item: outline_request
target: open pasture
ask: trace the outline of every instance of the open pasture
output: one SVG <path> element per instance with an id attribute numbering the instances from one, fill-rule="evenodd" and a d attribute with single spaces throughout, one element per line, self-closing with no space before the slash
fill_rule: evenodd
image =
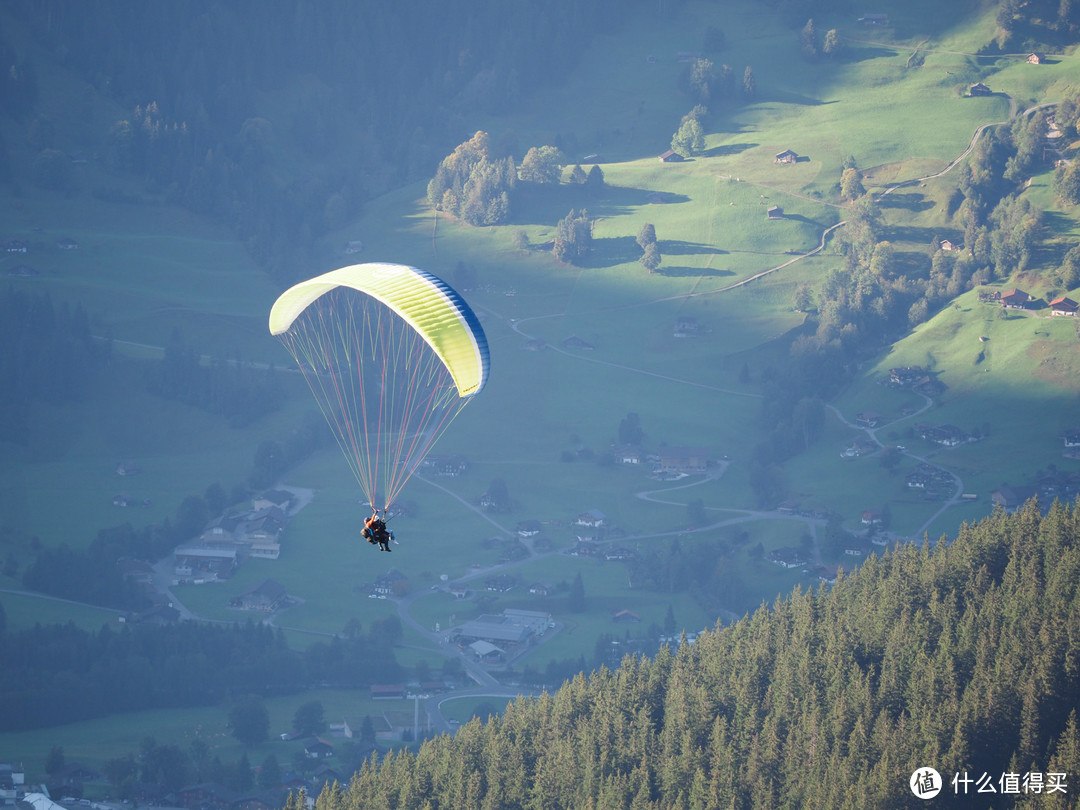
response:
<path id="1" fill-rule="evenodd" d="M 0 603 L 3 607 L 7 632 L 11 633 L 30 628 L 37 624 L 64 624 L 71 622 L 87 632 L 96 633 L 105 624 L 116 626 L 121 612 L 107 609 L 72 603 L 24 591 L 20 593 L 0 592 Z M 20 585 L 7 577 L 0 577 L 0 589 L 22 590 Z"/>
<path id="2" fill-rule="evenodd" d="M 326 722 L 340 722 L 343 717 L 359 725 L 365 715 L 379 716 L 386 710 L 413 710 L 413 701 L 371 701 L 367 690 L 335 690 L 323 689 L 282 697 L 269 698 L 264 701 L 270 720 L 270 739 L 259 745 L 247 749 L 231 736 L 227 727 L 229 706 L 158 710 L 118 715 L 112 717 L 26 732 L 0 732 L 0 760 L 21 762 L 29 774 L 44 774 L 45 761 L 52 746 L 61 745 L 68 762 L 77 762 L 101 772 L 108 760 L 138 754 L 140 741 L 151 737 L 160 745 L 173 744 L 186 753 L 197 739 L 206 744 L 211 757 L 217 756 L 224 762 L 236 761 L 245 755 L 256 766 L 272 753 L 285 768 L 296 754 L 303 755 L 305 740 L 281 741 L 278 735 L 291 730 L 294 713 L 303 704 L 317 700 L 322 704 Z M 348 740 L 335 740 L 337 746 L 348 745 Z"/>
<path id="3" fill-rule="evenodd" d="M 524 193 L 508 226 L 473 228 L 431 214 L 422 181 L 385 195 L 323 243 L 321 271 L 356 261 L 394 261 L 427 268 L 460 287 L 484 323 L 492 348 L 491 386 L 457 421 L 433 452 L 465 454 L 471 467 L 460 479 L 414 477 L 402 495 L 417 511 L 392 525 L 401 540 L 388 558 L 358 539 L 365 506 L 336 448 L 321 452 L 287 474 L 284 483 L 315 490 L 315 499 L 288 525 L 279 561 L 249 561 L 230 582 L 177 588 L 178 597 L 202 617 L 246 621 L 227 601 L 270 576 L 304 601 L 274 618 L 298 648 L 328 638 L 354 619 L 364 625 L 397 614 L 393 600 L 368 599 L 364 585 L 393 565 L 421 592 L 410 614 L 426 629 L 481 609 L 436 590 L 442 575 L 481 587 L 503 553 L 483 541 L 512 535 L 519 519 L 541 519 L 557 553 L 575 542 L 574 516 L 590 507 L 604 510 L 632 547 L 664 542 L 690 521 L 686 504 L 698 497 L 717 523 L 754 504 L 747 470 L 757 436 L 758 384 L 805 316 L 790 309 L 796 284 L 814 284 L 841 261 L 833 247 L 742 287 L 730 286 L 818 247 L 824 229 L 845 218 L 837 187 L 844 158 L 854 157 L 872 191 L 939 172 L 964 151 L 977 127 L 1009 118 L 1011 94 L 1020 106 L 1054 96 L 1072 80 L 1067 59 L 1042 68 L 970 55 L 988 40 L 988 14 L 973 22 L 954 5 L 921 0 L 890 10 L 894 25 L 880 31 L 859 27 L 850 15 L 820 18 L 818 30 L 839 27 L 847 52 L 835 62 L 806 63 L 798 54 L 796 28 L 753 5 L 690 1 L 678 17 L 633 21 L 602 35 L 564 86 L 542 92 L 514 115 L 462 124 L 461 140 L 483 127 L 497 140 L 513 131 L 520 151 L 558 139 L 572 162 L 597 153 L 608 188 L 595 198 L 570 185 Z M 173 209 L 54 200 L 31 192 L 11 220 L 12 230 L 30 232 L 40 277 L 10 283 L 84 305 L 96 332 L 116 338 L 115 351 L 157 354 L 175 329 L 200 353 L 290 365 L 264 324 L 277 289 L 228 234 Z M 949 386 L 939 404 L 918 419 L 970 428 L 990 423 L 988 439 L 933 455 L 981 497 L 929 524 L 932 537 L 988 510 L 989 489 L 1054 462 L 1065 469 L 1056 438 L 1076 409 L 1074 325 L 1028 315 L 1000 318 L 971 294 L 896 345 L 835 403 L 848 420 L 868 409 L 894 420 L 922 406 L 922 398 L 876 385 L 892 365 L 926 365 Z M 85 544 L 101 525 L 163 519 L 186 495 L 242 480 L 260 441 L 284 437 L 312 406 L 300 389 L 281 413 L 239 432 L 204 414 L 140 396 L 108 397 L 69 415 L 35 458 L 2 465 L 0 514 L 45 543 Z M 611 612 L 630 608 L 642 618 L 631 633 L 662 623 L 670 603 L 681 626 L 696 630 L 708 621 L 691 597 L 631 590 L 623 566 L 552 553 L 514 569 L 522 586 L 497 601 L 500 606 L 548 606 L 567 627 L 523 659 L 530 666 L 592 654 L 597 634 L 626 632 Z M 907 458 L 891 475 L 875 456 L 841 460 L 840 453 L 858 434 L 828 412 L 822 437 L 783 471 L 793 500 L 837 511 L 854 530 L 861 510 L 889 505 L 894 533 L 913 533 L 940 508 L 906 491 Z M 706 153 L 676 165 L 657 161 L 693 101 L 677 90 L 680 51 L 696 51 L 709 24 L 725 29 L 729 43 L 714 61 L 754 69 L 759 92 L 750 102 L 716 105 L 708 122 Z M 801 543 L 807 523 L 746 514 L 744 523 L 682 534 L 681 544 L 746 537 L 725 563 L 743 588 L 728 608 L 741 612 L 811 579 L 750 554 Z M 164 741 L 186 740 L 194 722 L 211 731 L 224 759 L 240 753 L 223 729 L 224 709 L 198 714 L 156 713 L 63 729 L 65 753 L 89 764 L 128 752 L 141 731 Z M 683 488 L 650 480 L 638 469 L 601 464 L 628 412 L 639 413 L 647 447 L 701 445 L 732 460 L 721 478 Z M 951 177 L 901 189 L 881 204 L 892 238 L 903 251 L 921 250 L 935 234 L 962 230 L 943 213 Z M 579 268 L 559 264 L 537 247 L 553 237 L 558 218 L 584 206 L 596 219 L 594 254 Z M 542 601 L 524 597 L 529 580 L 570 581 L 582 573 L 588 611 L 570 615 L 560 594 Z M 664 262 L 652 275 L 640 267 L 635 237 L 644 223 L 655 225 Z M 56 733 L 1 736 L 0 747 L 42 760 Z M 480 514 L 478 496 L 501 478 L 516 506 L 508 513 Z M 909 419 L 878 433 L 920 455 L 935 450 L 908 435 Z M 11 627 L 25 626 L 32 614 L 25 597 L 3 597 Z M 352 694 L 326 700 L 328 717 L 365 710 Z M 120 485 L 149 507 L 121 510 L 110 504 Z M 121 483 L 114 464 L 136 457 L 146 472 Z M 287 726 L 297 701 L 274 702 L 274 728 Z M 980 79 L 998 94 L 964 99 L 960 91 Z M 409 649 L 399 660 L 438 665 L 433 652 Z M 50 248 L 61 235 L 77 238 L 82 248 L 73 254 Z M 1076 236 L 1075 214 L 1062 211 L 1054 229 Z M 774 154 L 790 147 L 804 159 L 790 166 L 775 164 Z M 674 337 L 679 319 L 698 324 L 696 337 Z M 1041 201 L 1050 197 L 1045 174 L 1027 192 Z M 341 245 L 362 238 L 365 252 L 345 257 Z M 427 647 L 419 631 L 405 626 L 404 642 Z M 95 614 L 73 607 L 70 616 L 91 624 Z M 784 208 L 782 221 L 765 217 L 770 204 Z M 67 615 L 52 604 L 42 617 Z"/>

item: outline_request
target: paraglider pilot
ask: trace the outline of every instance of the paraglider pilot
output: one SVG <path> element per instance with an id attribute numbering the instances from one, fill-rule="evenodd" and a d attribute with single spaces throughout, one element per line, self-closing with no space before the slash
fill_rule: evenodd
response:
<path id="1" fill-rule="evenodd" d="M 364 528 L 361 532 L 361 536 L 365 538 L 371 544 L 378 544 L 381 551 L 390 552 L 389 543 L 393 539 L 393 535 L 387 528 L 386 523 L 379 515 L 379 510 L 376 509 L 371 516 L 365 519 L 364 524 Z"/>

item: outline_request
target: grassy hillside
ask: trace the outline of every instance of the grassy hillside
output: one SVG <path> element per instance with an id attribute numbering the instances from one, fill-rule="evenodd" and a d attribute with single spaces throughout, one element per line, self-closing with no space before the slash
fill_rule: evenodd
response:
<path id="1" fill-rule="evenodd" d="M 536 666 L 592 653 L 597 634 L 617 631 L 610 612 L 634 606 L 645 628 L 662 622 L 670 603 L 681 626 L 694 631 L 716 618 L 688 595 L 634 589 L 622 565 L 568 557 L 577 513 L 600 508 L 639 553 L 682 545 L 729 545 L 721 565 L 743 588 L 715 598 L 737 616 L 813 577 L 777 567 L 752 553 L 825 540 L 824 520 L 755 512 L 749 459 L 761 438 L 762 374 L 779 363 L 806 316 L 791 307 L 796 285 L 816 287 L 843 259 L 824 231 L 848 216 L 837 189 L 844 160 L 854 158 L 871 192 L 926 177 L 882 199 L 883 227 L 905 263 L 918 266 L 933 236 L 963 237 L 963 227 L 945 210 L 957 171 L 933 178 L 964 152 L 979 127 L 1008 120 L 1013 109 L 1060 99 L 1079 84 L 1073 52 L 1032 67 L 1021 54 L 977 56 L 994 34 L 993 11 L 975 3 L 893 3 L 888 28 L 865 28 L 849 12 L 815 19 L 819 31 L 837 27 L 846 47 L 837 59 L 809 63 L 798 53 L 798 32 L 762 6 L 691 2 L 675 13 L 627 20 L 620 30 L 601 34 L 567 82 L 537 94 L 517 113 L 455 122 L 465 137 L 480 128 L 525 148 L 561 141 L 571 163 L 597 153 L 607 188 L 597 197 L 572 184 L 521 190 L 508 225 L 476 229 L 430 211 L 422 182 L 382 196 L 321 244 L 321 271 L 355 260 L 415 263 L 453 282 L 464 264 L 477 280 L 465 296 L 480 315 L 492 349 L 492 381 L 435 449 L 468 456 L 469 471 L 458 479 L 412 479 L 403 494 L 416 513 L 395 526 L 401 542 L 390 559 L 357 547 L 361 498 L 336 450 L 323 452 L 288 473 L 284 483 L 315 490 L 315 499 L 290 524 L 279 561 L 251 561 L 228 583 L 178 588 L 179 599 L 207 619 L 235 619 L 227 600 L 269 576 L 305 601 L 275 620 L 299 646 L 354 619 L 366 625 L 393 612 L 393 603 L 368 599 L 361 587 L 392 564 L 419 590 L 472 574 L 478 587 L 501 554 L 483 543 L 493 535 L 511 536 L 519 520 L 542 519 L 554 550 L 513 571 L 522 581 L 584 579 L 588 612 L 569 617 L 562 599 L 527 600 L 520 589 L 482 609 L 525 607 L 556 612 L 569 628 L 521 663 Z M 1002 318 L 971 290 L 866 365 L 833 405 L 818 441 L 782 469 L 790 496 L 806 506 L 833 511 L 854 531 L 864 509 L 888 507 L 897 536 L 951 533 L 964 521 L 989 513 L 989 492 L 1005 481 L 1017 486 L 1050 464 L 1072 472 L 1079 462 L 1060 458 L 1058 435 L 1073 423 L 1079 383 L 1075 324 L 1029 312 Z M 39 272 L 4 284 L 86 307 L 95 334 L 111 340 L 115 355 L 156 359 L 176 329 L 206 357 L 288 365 L 290 359 L 265 332 L 265 316 L 278 290 L 230 234 L 152 197 L 130 205 L 89 196 L 99 177 L 65 198 L 27 183 L 3 185 L 4 237 L 28 240 L 28 256 L 0 260 L 0 273 L 21 261 Z M 191 407 L 155 398 L 136 385 L 99 391 L 84 405 L 38 411 L 31 426 L 34 442 L 0 446 L 0 553 L 26 568 L 33 544 L 85 546 L 100 527 L 125 520 L 141 525 L 173 516 L 184 496 L 243 481 L 260 441 L 286 438 L 312 406 L 298 385 L 281 412 L 240 430 Z M 656 160 L 694 102 L 679 90 L 680 51 L 697 51 L 709 24 L 724 29 L 728 46 L 713 59 L 756 75 L 757 97 L 744 103 L 723 103 L 710 115 L 705 154 L 675 165 Z M 600 464 L 627 412 L 639 413 L 649 453 L 666 446 L 701 445 L 731 461 L 716 479 L 667 483 L 651 480 L 636 468 Z M 910 434 L 923 398 L 877 384 L 890 367 L 926 365 L 946 388 L 919 420 L 991 429 L 983 441 L 938 452 Z M 1045 169 L 1023 192 L 1049 211 L 1048 247 L 1017 284 L 1042 297 L 1064 250 L 1080 236 L 1080 216 L 1054 202 Z M 579 267 L 558 264 L 546 250 L 516 247 L 519 230 L 534 247 L 553 238 L 557 219 L 584 206 L 596 219 L 593 254 Z M 912 496 L 904 482 L 916 455 L 955 473 L 978 501 L 948 507 Z M 887 416 L 880 440 L 908 446 L 909 456 L 890 474 L 876 456 L 840 459 L 859 432 L 845 424 L 867 409 Z M 28 599 L 2 595 L 10 629 L 68 616 L 91 627 L 99 611 L 71 606 L 37 613 Z M 455 607 L 459 622 L 482 608 L 455 606 L 447 594 L 432 593 L 414 602 L 411 615 L 427 628 Z M 495 479 L 503 480 L 517 506 L 510 513 L 481 515 L 471 506 Z M 635 237 L 645 223 L 654 224 L 664 262 L 652 275 L 640 267 Z M 113 473 L 118 459 L 138 458 L 145 474 L 123 482 Z M 123 488 L 152 506 L 119 511 L 110 501 Z M 75 95 L 76 78 L 43 72 L 40 80 Z M 985 81 L 996 93 L 981 99 L 961 95 L 973 81 Z M 699 498 L 710 523 L 692 526 L 688 505 Z M 697 337 L 675 337 L 678 318 L 696 319 Z M 21 136 L 24 125 L 4 121 L 10 153 Z M 362 238 L 365 252 L 346 259 L 340 245 Z M 773 162 L 783 148 L 805 158 L 792 166 Z M 59 237 L 77 238 L 78 252 L 54 248 Z M 571 335 L 591 343 L 592 351 L 563 347 Z M 21 589 L 17 576 L 0 576 L 0 588 Z M 0 735 L 0 759 L 19 742 Z M 116 112 L 93 108 L 97 128 Z M 785 219 L 767 220 L 770 205 L 782 206 Z M 422 646 L 431 642 L 411 628 L 407 640 Z M 542 352 L 525 349 L 536 338 L 548 343 Z"/>

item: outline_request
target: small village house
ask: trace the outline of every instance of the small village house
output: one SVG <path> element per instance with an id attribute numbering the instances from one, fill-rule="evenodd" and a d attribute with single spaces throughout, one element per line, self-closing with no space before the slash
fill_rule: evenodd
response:
<path id="1" fill-rule="evenodd" d="M 253 508 L 256 512 L 273 507 L 276 507 L 286 513 L 293 502 L 293 493 L 280 489 L 266 491 L 258 496 L 253 501 Z"/>
<path id="2" fill-rule="evenodd" d="M 768 557 L 769 561 L 783 568 L 798 568 L 804 566 L 806 562 L 799 550 L 793 547 L 783 547 L 775 550 L 769 553 Z"/>
<path id="3" fill-rule="evenodd" d="M 1065 296 L 1061 296 L 1050 302 L 1050 307 L 1052 316 L 1063 316 L 1072 317 L 1076 315 L 1079 306 L 1077 302 Z"/>
<path id="4" fill-rule="evenodd" d="M 285 586 L 272 579 L 264 579 L 263 581 L 249 588 L 236 599 L 237 607 L 246 610 L 257 610 L 267 613 L 271 613 L 283 604 L 287 596 Z"/>
<path id="5" fill-rule="evenodd" d="M 707 471 L 709 456 L 707 448 L 698 446 L 663 447 L 659 452 L 659 471 L 689 474 L 703 473 Z"/>
<path id="6" fill-rule="evenodd" d="M 601 511 L 597 509 L 590 509 L 578 515 L 575 521 L 576 525 L 596 528 L 606 526 L 606 515 Z"/>
<path id="7" fill-rule="evenodd" d="M 1003 292 L 1000 299 L 1002 308 L 1009 309 L 1026 309 L 1029 303 L 1033 300 L 1033 296 L 1017 287 Z"/>
<path id="8" fill-rule="evenodd" d="M 876 412 L 868 410 L 856 414 L 856 426 L 864 428 L 875 428 L 880 424 L 881 416 Z"/>
<path id="9" fill-rule="evenodd" d="M 788 148 L 775 155 L 774 163 L 783 165 L 796 163 L 798 159 L 798 154 Z"/>

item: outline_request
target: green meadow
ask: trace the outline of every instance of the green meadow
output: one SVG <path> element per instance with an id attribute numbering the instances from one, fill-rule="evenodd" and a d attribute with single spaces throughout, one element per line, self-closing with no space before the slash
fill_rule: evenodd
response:
<path id="1" fill-rule="evenodd" d="M 824 230 L 845 219 L 837 188 L 844 159 L 853 157 L 873 192 L 940 172 L 965 150 L 978 127 L 1009 119 L 1011 95 L 1020 107 L 1059 99 L 1078 84 L 1075 54 L 1035 68 L 1018 56 L 975 56 L 993 34 L 993 15 L 924 1 L 893 5 L 889 29 L 866 30 L 847 15 L 817 20 L 818 31 L 838 27 L 847 47 L 838 61 L 808 64 L 798 54 L 797 33 L 756 6 L 689 1 L 674 19 L 627 20 L 617 33 L 601 34 L 564 85 L 543 90 L 518 113 L 467 122 L 462 139 L 478 129 L 516 137 L 521 151 L 560 138 L 577 146 L 569 164 L 598 153 L 607 188 L 596 198 L 569 184 L 523 191 L 507 226 L 472 228 L 430 211 L 420 182 L 378 198 L 323 244 L 323 270 L 346 263 L 338 249 L 348 239 L 364 240 L 360 261 L 392 261 L 424 267 L 454 283 L 459 262 L 474 271 L 478 284 L 464 294 L 482 320 L 491 348 L 491 383 L 449 429 L 434 452 L 464 454 L 470 466 L 460 478 L 413 477 L 400 497 L 415 509 L 393 525 L 400 543 L 385 557 L 360 540 L 361 496 L 336 448 L 317 454 L 289 472 L 282 483 L 314 491 L 314 498 L 289 524 L 278 561 L 249 560 L 228 582 L 176 587 L 175 596 L 202 618 L 246 621 L 227 601 L 270 576 L 301 601 L 273 619 L 297 648 L 398 613 L 394 600 L 369 599 L 365 585 L 393 565 L 419 595 L 409 613 L 427 631 L 511 606 L 552 612 L 562 626 L 517 663 L 542 670 L 551 661 L 591 657 L 599 634 L 643 633 L 672 609 L 680 626 L 694 632 L 715 622 L 689 594 L 659 594 L 632 588 L 623 564 L 570 557 L 576 515 L 599 508 L 626 537 L 617 542 L 643 551 L 653 544 L 729 541 L 736 530 L 750 538 L 724 560 L 746 592 L 721 604 L 735 616 L 817 578 L 777 567 L 749 552 L 759 543 L 766 553 L 823 534 L 820 524 L 755 511 L 747 466 L 759 438 L 760 377 L 806 318 L 791 307 L 797 284 L 815 284 L 841 260 L 831 239 L 820 254 L 782 265 L 819 247 Z M 840 458 L 859 433 L 829 411 L 822 436 L 783 470 L 791 499 L 837 513 L 856 531 L 862 510 L 889 507 L 896 535 L 942 534 L 988 513 L 990 492 L 1003 483 L 1019 484 L 1050 464 L 1073 471 L 1080 462 L 1060 458 L 1060 432 L 1075 425 L 1080 364 L 1075 323 L 1036 312 L 1003 316 L 970 291 L 873 360 L 833 404 L 848 422 L 869 409 L 885 417 L 877 437 L 953 471 L 979 500 L 946 510 L 909 493 L 903 479 L 916 463 L 907 457 L 890 473 L 876 456 Z M 279 290 L 228 233 L 169 206 L 139 207 L 27 190 L 4 201 L 7 231 L 30 232 L 36 278 L 5 280 L 11 286 L 82 306 L 115 354 L 155 358 L 176 330 L 204 356 L 289 366 L 290 359 L 266 332 L 266 315 Z M 139 526 L 171 517 L 185 496 L 244 480 L 259 442 L 285 437 L 314 406 L 297 383 L 282 411 L 242 430 L 186 406 L 155 399 L 135 385 L 97 392 L 89 404 L 35 416 L 30 447 L 0 446 L 0 552 L 30 562 L 21 537 L 85 547 L 99 528 L 127 521 Z M 51 745 L 61 742 L 69 759 L 95 764 L 135 749 L 146 733 L 165 743 L 201 735 L 224 760 L 241 752 L 224 730 L 224 708 L 155 713 L 20 734 L 0 733 L 0 760 L 16 755 L 38 769 Z M 658 162 L 691 102 L 677 90 L 678 52 L 696 50 L 708 24 L 725 29 L 728 45 L 716 60 L 756 74 L 757 97 L 712 116 L 705 154 L 675 165 Z M 646 449 L 699 444 L 731 461 L 717 480 L 660 483 L 633 466 L 601 463 L 628 412 L 639 413 Z M 897 250 L 924 253 L 933 235 L 963 236 L 944 208 L 954 175 L 901 188 L 881 203 Z M 511 568 L 520 585 L 484 608 L 441 591 L 442 582 L 464 578 L 478 593 L 503 554 L 485 540 L 511 537 L 522 519 L 541 519 L 554 550 Z M 70 619 L 90 629 L 114 618 L 102 610 L 0 592 L 9 629 Z M 593 253 L 581 267 L 561 265 L 540 249 L 572 207 L 596 216 Z M 926 365 L 945 385 L 944 393 L 922 414 L 923 397 L 880 385 L 891 366 Z M 1043 173 L 1023 192 L 1051 211 L 1048 241 L 1074 245 L 1080 228 L 1076 211 L 1058 209 Z M 990 430 L 984 440 L 945 450 L 911 435 L 916 421 Z M 401 663 L 438 668 L 442 660 L 427 636 L 406 625 Z M 568 583 L 581 573 L 588 610 L 570 614 L 564 592 L 532 599 L 530 582 Z M 646 222 L 655 225 L 663 262 L 651 275 L 637 261 L 636 235 Z M 507 513 L 483 513 L 474 505 L 495 480 L 504 481 L 515 506 Z M 328 717 L 370 710 L 355 693 L 319 693 Z M 1057 254 L 1049 250 L 1018 284 L 1041 297 Z M 269 701 L 274 729 L 285 728 L 307 695 Z M 688 503 L 698 499 L 715 523 L 738 518 L 738 524 L 689 530 Z M 961 92 L 973 81 L 987 81 L 997 95 L 966 99 Z M 447 703 L 447 716 L 466 721 L 479 703 Z M 144 473 L 120 480 L 114 466 L 137 458 Z M 118 509 L 111 499 L 121 491 L 151 505 Z M 696 337 L 674 336 L 678 318 L 696 319 Z M 61 235 L 79 239 L 79 252 L 50 248 Z M 783 148 L 806 158 L 788 167 L 773 162 Z M 619 609 L 638 613 L 640 624 L 613 624 Z M 286 744 L 271 742 L 248 755 L 253 762 Z M 18 578 L 0 576 L 0 588 L 20 590 Z M 569 336 L 588 342 L 591 350 L 563 346 Z M 782 221 L 765 217 L 772 204 L 785 209 Z M 516 232 L 524 231 L 531 246 L 516 247 Z"/>
<path id="2" fill-rule="evenodd" d="M 109 760 L 138 754 L 140 741 L 152 737 L 159 745 L 172 744 L 186 752 L 195 740 L 205 743 L 211 752 L 225 762 L 235 761 L 245 755 L 257 767 L 272 753 L 286 769 L 296 756 L 303 757 L 304 739 L 281 741 L 279 734 L 291 731 L 294 714 L 301 705 L 313 701 L 321 702 L 327 724 L 347 719 L 357 726 L 365 715 L 380 716 L 387 710 L 413 712 L 413 701 L 370 700 L 366 692 L 321 689 L 291 696 L 265 699 L 269 718 L 270 738 L 261 744 L 247 749 L 233 738 L 227 729 L 227 708 L 218 707 L 159 710 L 117 715 L 103 719 L 70 724 L 64 727 L 17 733 L 4 733 L 0 739 L 0 756 L 24 763 L 29 781 L 30 773 L 39 774 L 52 746 L 62 745 L 66 759 L 100 771 Z M 86 787 L 88 791 L 101 790 L 101 785 L 91 783 Z M 345 746 L 349 741 L 335 740 L 336 746 Z"/>

